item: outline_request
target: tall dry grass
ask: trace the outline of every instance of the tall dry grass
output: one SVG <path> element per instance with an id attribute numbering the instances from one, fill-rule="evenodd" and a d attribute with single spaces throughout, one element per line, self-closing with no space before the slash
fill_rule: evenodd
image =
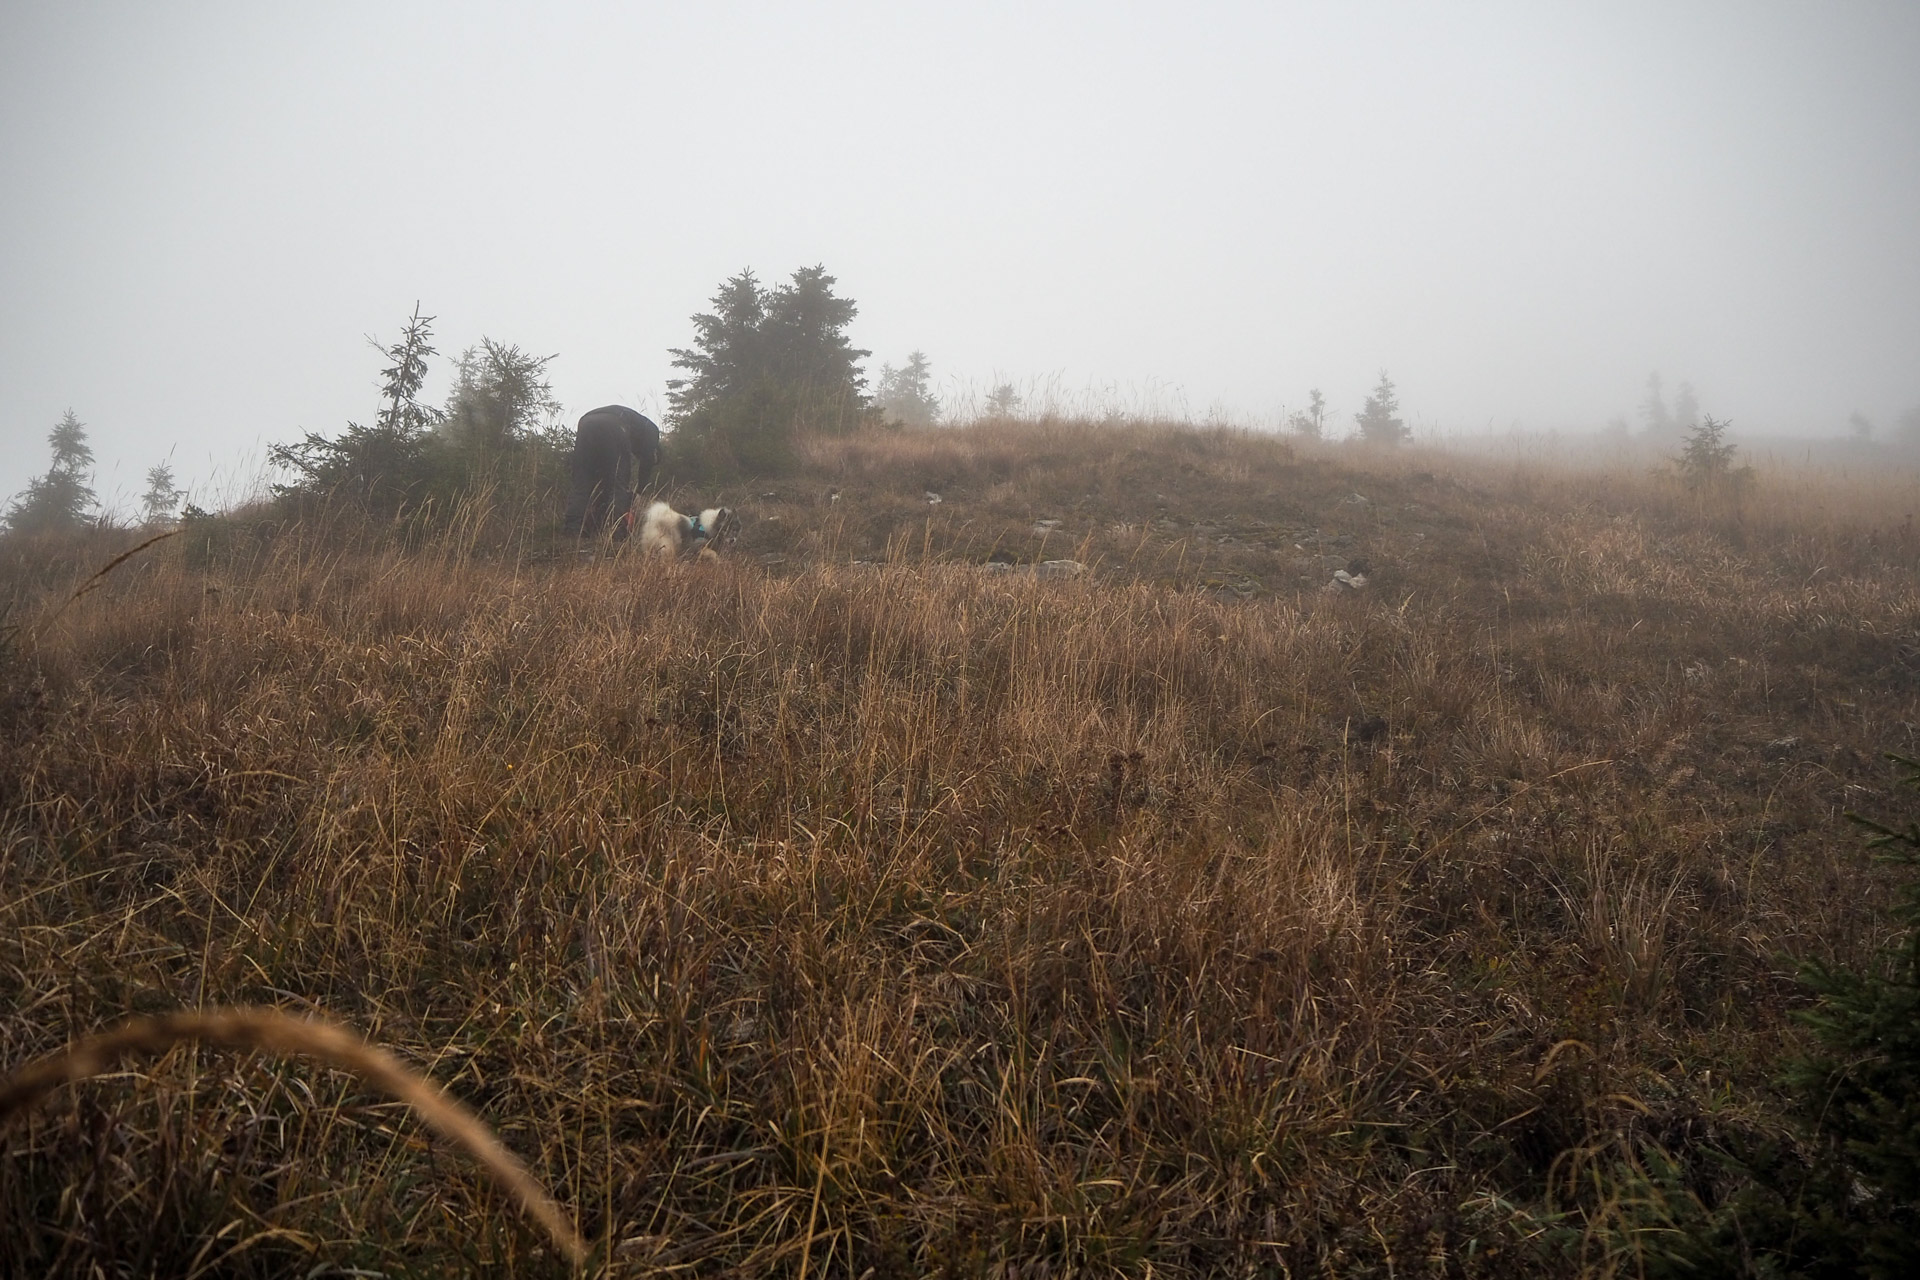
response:
<path id="1" fill-rule="evenodd" d="M 0 1129 L 62 1087 L 106 1074 L 126 1056 L 163 1054 L 179 1045 L 192 1044 L 311 1057 L 348 1072 L 406 1103 L 433 1131 L 464 1149 L 507 1191 L 577 1266 L 587 1262 L 587 1250 L 562 1211 L 491 1131 L 468 1110 L 386 1052 L 335 1023 L 293 1016 L 268 1007 L 190 1011 L 132 1020 L 70 1044 L 19 1069 L 0 1082 Z"/>
<path id="2" fill-rule="evenodd" d="M 470 1103 L 573 1212 L 613 1273 L 1510 1275 L 1614 1267 L 1604 1239 L 1583 1236 L 1595 1162 L 1641 1139 L 1697 1153 L 1732 1125 L 1768 1125 L 1768 1065 L 1792 1040 L 1786 954 L 1861 957 L 1885 931 L 1878 879 L 1840 820 L 1885 787 L 1877 753 L 1916 745 L 1915 552 L 1901 481 L 1851 495 L 1772 476 L 1745 506 L 1707 502 L 1635 474 L 1495 469 L 1434 454 L 1291 448 L 1236 432 L 1053 424 L 855 438 L 813 446 L 800 473 L 739 494 L 750 518 L 738 556 L 717 566 L 581 557 L 523 533 L 420 543 L 291 526 L 196 564 L 164 545 L 132 559 L 6 658 L 0 724 L 0 1063 L 17 1063 L 127 1014 L 242 1003 L 316 1006 L 365 1028 Z M 9 1136 L 0 1164 L 0 1246 L 13 1270 L 274 1273 L 318 1265 L 564 1274 L 508 1206 L 350 1076 L 181 1051 L 137 1072 L 74 1089 Z M 1071 583 L 981 573 L 992 552 L 1089 563 Z M 45 619 L 83 575 L 14 577 L 17 618 Z M 1364 592 L 1328 594 L 1330 564 L 1368 561 Z"/>

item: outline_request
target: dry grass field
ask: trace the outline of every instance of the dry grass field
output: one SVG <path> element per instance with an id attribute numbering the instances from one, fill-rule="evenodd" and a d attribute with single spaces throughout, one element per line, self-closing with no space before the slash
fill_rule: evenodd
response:
<path id="1" fill-rule="evenodd" d="M 1720 1136 L 1774 1126 L 1773 1066 L 1799 1043 L 1795 957 L 1864 961 L 1887 936 L 1888 881 L 1842 813 L 1891 811 L 1889 751 L 1920 752 L 1920 483 L 1765 470 L 1742 500 L 1698 497 L 1637 467 L 1580 472 L 1168 427 L 1001 424 L 818 442 L 797 475 L 727 495 L 747 524 L 729 560 L 679 565 L 557 547 L 550 514 L 473 509 L 433 538 L 330 521 L 233 526 L 158 543 L 69 599 L 132 535 L 75 548 L 0 543 L 0 595 L 14 629 L 0 660 L 0 1069 L 134 1014 L 244 1004 L 323 1013 L 361 1030 L 476 1110 L 574 1216 L 602 1275 L 1459 1276 L 1626 1274 L 1607 1169 L 1652 1142 L 1709 1176 Z M 326 1064 L 189 1045 L 63 1089 L 0 1136 L 0 1273 L 69 1275 L 568 1275 L 569 1265 L 480 1172 L 400 1105 Z M 1073 580 L 981 568 L 993 555 L 1084 562 Z"/>

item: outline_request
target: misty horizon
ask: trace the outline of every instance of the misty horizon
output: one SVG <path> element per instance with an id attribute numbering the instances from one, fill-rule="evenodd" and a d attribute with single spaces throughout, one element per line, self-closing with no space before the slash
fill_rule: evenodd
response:
<path id="1" fill-rule="evenodd" d="M 722 280 L 747 267 L 769 281 L 818 262 L 860 308 L 850 336 L 872 352 L 867 378 L 924 350 L 949 408 L 1009 381 L 1036 403 L 1276 427 L 1318 387 L 1339 435 L 1385 368 L 1418 439 L 1512 431 L 1594 432 L 1636 415 L 1651 372 L 1747 437 L 1845 437 L 1858 413 L 1885 439 L 1920 400 L 1920 84 L 1920 9 L 1865 3 L 1810 10 L 1784 4 L 1592 9 L 1245 6 L 1112 13 L 1074 5 L 920 14 L 852 4 L 802 13 L 577 6 L 535 15 L 495 6 L 286 14 L 218 4 L 165 12 L 68 5 L 0 14 L 7 234 L 0 238 L 0 496 L 46 468 L 46 433 L 69 407 L 89 426 L 102 503 L 123 505 L 164 458 L 187 486 L 245 483 L 266 445 L 372 418 L 381 357 L 416 302 L 439 322 L 428 401 L 444 400 L 454 359 L 485 336 L 544 356 L 567 422 L 597 404 L 627 403 L 663 421 L 671 357 Z"/>

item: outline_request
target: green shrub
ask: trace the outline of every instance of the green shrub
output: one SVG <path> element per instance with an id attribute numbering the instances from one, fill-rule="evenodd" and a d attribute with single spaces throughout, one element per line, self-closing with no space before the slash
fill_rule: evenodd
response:
<path id="1" fill-rule="evenodd" d="M 431 410 L 417 400 L 431 348 L 431 317 L 421 317 L 417 310 L 401 341 L 380 351 L 393 362 L 383 373 L 382 404 L 372 427 L 350 422 L 345 432 L 332 438 L 312 431 L 293 444 L 271 446 L 269 461 L 295 475 L 291 482 L 272 486 L 284 515 L 305 517 L 318 508 L 343 507 L 387 521 L 408 514 L 413 524 L 440 525 L 480 498 L 497 509 L 556 503 L 566 484 L 573 433 L 562 426 L 545 370 L 552 357 L 534 357 L 519 347 L 485 338 L 459 358 L 453 389 L 444 410 Z"/>
<path id="2" fill-rule="evenodd" d="M 1664 1152 L 1650 1149 L 1628 1178 L 1632 1245 L 1653 1277 L 1856 1277 L 1891 1280 L 1912 1275 L 1920 1255 L 1920 882 L 1910 881 L 1902 887 L 1896 915 L 1905 929 L 1876 970 L 1858 971 L 1813 960 L 1802 967 L 1803 978 L 1818 999 L 1802 1016 L 1817 1041 L 1813 1052 L 1790 1063 L 1782 1081 L 1793 1100 L 1793 1135 L 1769 1139 L 1746 1139 L 1719 1157 L 1732 1186 L 1712 1204 L 1689 1187 L 1681 1166 Z M 1920 821 L 1896 829 L 1855 816 L 1876 834 L 1869 844 L 1903 867 L 1920 866 Z M 1907 771 L 1902 787 L 1920 790 L 1920 761 L 1895 757 Z"/>
<path id="3" fill-rule="evenodd" d="M 1752 467 L 1734 465 L 1738 447 L 1724 438 L 1730 422 L 1708 415 L 1688 433 L 1682 452 L 1675 461 L 1684 484 L 1690 489 L 1741 491 L 1752 481 Z"/>

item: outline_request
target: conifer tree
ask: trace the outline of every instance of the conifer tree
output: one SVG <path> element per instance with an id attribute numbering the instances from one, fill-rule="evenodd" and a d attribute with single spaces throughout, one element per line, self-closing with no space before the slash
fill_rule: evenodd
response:
<path id="1" fill-rule="evenodd" d="M 1741 489 L 1752 479 L 1751 467 L 1734 467 L 1738 447 L 1724 438 L 1730 423 L 1708 415 L 1690 430 L 1686 438 L 1682 452 L 1676 461 L 1683 481 L 1689 489 Z"/>
<path id="2" fill-rule="evenodd" d="M 162 462 L 149 469 L 147 476 L 147 488 L 141 499 L 143 523 L 149 526 L 161 525 L 172 521 L 177 515 L 184 492 L 176 486 L 175 477 L 168 463 Z"/>
<path id="3" fill-rule="evenodd" d="M 1649 374 L 1646 385 L 1646 391 L 1638 410 L 1648 436 L 1669 436 L 1673 431 L 1673 417 L 1666 403 L 1661 375 L 1657 371 Z"/>
<path id="4" fill-rule="evenodd" d="M 445 410 L 437 411 L 420 400 L 432 347 L 432 316 L 423 316 L 417 303 L 398 341 L 388 345 L 368 339 L 389 363 L 381 371 L 380 405 L 370 426 L 351 421 L 338 437 L 309 431 L 296 443 L 269 446 L 269 461 L 297 475 L 292 483 L 272 486 L 277 497 L 292 501 L 345 499 L 380 517 L 425 509 L 430 502 L 444 514 L 481 479 L 499 494 L 502 484 L 521 493 L 545 493 L 562 479 L 572 434 L 558 428 L 559 407 L 546 372 L 554 356 L 534 356 L 515 345 L 485 338 L 461 355 Z"/>
<path id="5" fill-rule="evenodd" d="M 1697 395 L 1691 383 L 1683 380 L 1676 390 L 1672 420 L 1673 429 L 1682 432 L 1690 432 L 1700 424 L 1700 407 Z"/>
<path id="6" fill-rule="evenodd" d="M 95 512 L 98 503 L 90 482 L 94 455 L 87 441 L 86 427 L 70 408 L 47 435 L 53 458 L 49 472 L 30 481 L 27 490 L 14 501 L 5 519 L 9 531 L 26 533 L 68 531 L 82 527 Z"/>
<path id="7" fill-rule="evenodd" d="M 418 303 L 398 342 L 384 348 L 371 337 L 368 341 L 394 363 L 382 371 L 382 407 L 375 418 L 378 429 L 401 436 L 418 434 L 433 426 L 437 416 L 431 408 L 420 403 L 417 396 L 426 378 L 428 356 L 437 354 L 431 343 L 433 317 L 422 317 Z"/>
<path id="8" fill-rule="evenodd" d="M 989 416 L 998 417 L 1009 417 L 1018 411 L 1023 402 L 1023 398 L 1014 384 L 1009 382 L 999 384 L 992 389 L 987 397 L 986 406 Z"/>
<path id="9" fill-rule="evenodd" d="M 371 426 L 349 421 L 346 431 L 336 438 L 309 431 L 297 443 L 269 445 L 268 461 L 299 476 L 292 484 L 274 484 L 274 492 L 282 498 L 311 497 L 346 498 L 387 516 L 420 499 L 438 479 L 428 430 L 439 422 L 439 415 L 417 399 L 427 373 L 427 357 L 436 353 L 431 343 L 433 317 L 421 316 L 418 302 L 398 342 L 386 346 L 370 336 L 367 342 L 391 362 L 381 373 L 381 405 Z"/>
<path id="10" fill-rule="evenodd" d="M 865 378 L 859 363 L 872 353 L 852 346 L 844 331 L 857 314 L 857 304 L 832 292 L 837 281 L 820 265 L 795 270 L 790 281 L 775 290 L 768 304 L 767 327 L 774 367 L 783 384 L 798 391 L 798 424 L 808 429 L 842 433 L 856 426 L 866 405 Z"/>
<path id="11" fill-rule="evenodd" d="M 691 349 L 669 349 L 675 367 L 686 370 L 690 376 L 668 382 L 669 421 L 682 428 L 730 398 L 746 395 L 768 375 L 763 328 L 766 317 L 766 295 L 751 268 L 725 281 L 712 299 L 713 311 L 692 316 L 696 338 Z"/>
<path id="12" fill-rule="evenodd" d="M 674 430 L 676 462 L 696 470 L 774 472 L 789 466 L 793 441 L 804 431 L 839 433 L 854 428 L 866 412 L 865 380 L 858 363 L 871 353 L 853 347 L 844 330 L 858 312 L 855 302 L 834 294 L 835 278 L 818 265 L 797 270 L 788 283 L 767 291 L 749 269 L 727 280 L 712 300 L 714 310 L 694 316 L 695 342 L 691 348 L 671 349 L 674 365 L 689 375 L 669 382 L 669 424 Z"/>
<path id="13" fill-rule="evenodd" d="M 1323 394 L 1317 387 L 1309 391 L 1309 405 L 1305 411 L 1296 411 L 1289 416 L 1288 425 L 1295 433 L 1307 438 L 1317 440 L 1322 438 L 1325 422 L 1326 403 Z"/>
<path id="14" fill-rule="evenodd" d="M 1355 415 L 1362 438 L 1370 442 L 1389 445 L 1399 445 L 1409 438 L 1411 433 L 1402 419 L 1396 416 L 1399 407 L 1395 387 L 1388 373 L 1383 370 L 1375 389 L 1365 402 L 1362 411 Z"/>
<path id="15" fill-rule="evenodd" d="M 938 416 L 941 404 L 929 389 L 930 363 L 924 352 L 916 350 L 909 354 L 906 364 L 898 369 L 885 364 L 876 391 L 875 400 L 888 420 L 910 426 L 930 426 Z"/>
<path id="16" fill-rule="evenodd" d="M 454 444 L 483 455 L 496 454 L 541 432 L 557 418 L 560 407 L 551 390 L 545 367 L 555 356 L 536 357 L 516 346 L 483 337 L 480 347 L 470 348 L 460 357 L 454 386 L 439 427 Z"/>

